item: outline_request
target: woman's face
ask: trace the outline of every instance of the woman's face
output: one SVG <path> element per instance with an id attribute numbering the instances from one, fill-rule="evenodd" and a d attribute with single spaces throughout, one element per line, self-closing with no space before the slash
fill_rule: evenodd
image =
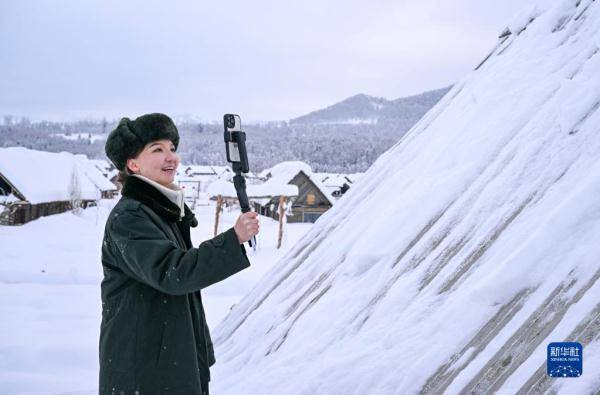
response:
<path id="1" fill-rule="evenodd" d="M 133 173 L 142 175 L 165 186 L 173 183 L 177 168 L 179 164 L 179 157 L 176 153 L 174 145 L 169 139 L 154 141 L 146 145 L 139 155 L 135 158 L 131 158 L 127 160 L 127 166 Z"/>

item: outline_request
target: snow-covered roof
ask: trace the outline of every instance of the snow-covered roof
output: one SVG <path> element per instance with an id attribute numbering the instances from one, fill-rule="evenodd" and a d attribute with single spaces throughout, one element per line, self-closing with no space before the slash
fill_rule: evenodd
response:
<path id="1" fill-rule="evenodd" d="M 306 163 L 301 161 L 286 161 L 278 164 L 270 168 L 263 170 L 259 175 L 260 177 L 267 178 L 270 180 L 275 180 L 276 183 L 286 184 L 295 176 L 301 171 L 310 176 L 312 174 L 312 170 L 310 166 Z"/>
<path id="2" fill-rule="evenodd" d="M 361 179 L 365 173 L 364 172 L 360 172 L 358 173 L 354 173 L 346 174 L 345 176 L 350 179 L 352 183 L 355 183 Z"/>
<path id="3" fill-rule="evenodd" d="M 329 187 L 335 188 L 337 187 L 341 187 L 345 184 L 351 185 L 352 181 L 347 178 L 346 176 L 342 175 L 332 175 L 323 178 L 319 177 L 324 186 Z"/>
<path id="4" fill-rule="evenodd" d="M 205 165 L 180 165 L 179 169 L 184 171 L 187 176 L 202 175 L 210 175 L 214 176 L 218 175 L 217 171 L 211 166 Z"/>
<path id="5" fill-rule="evenodd" d="M 101 159 L 87 159 L 98 168 L 104 177 L 109 180 L 113 179 L 114 177 L 118 175 L 119 170 L 115 168 L 113 164 L 107 160 Z"/>
<path id="6" fill-rule="evenodd" d="M 477 69 L 460 80 L 398 143 L 383 154 L 333 208 L 320 216 L 309 232 L 263 277 L 215 329 L 214 346 L 221 356 L 215 392 L 257 392 L 274 387 L 277 393 L 525 393 L 597 393 L 600 383 L 597 373 L 564 380 L 549 377 L 546 371 L 547 351 L 551 342 L 580 340 L 588 348 L 587 361 L 600 361 L 598 306 L 600 291 L 599 199 L 600 183 L 600 60 L 599 47 L 600 1 L 559 0 L 542 2 L 551 10 L 528 13 L 500 40 Z"/>
<path id="7" fill-rule="evenodd" d="M 278 164 L 269 169 L 263 170 L 259 175 L 263 177 L 267 177 L 267 181 L 262 185 L 285 185 L 292 181 L 292 179 L 300 173 L 304 173 L 329 202 L 332 206 L 335 202 L 330 198 L 330 194 L 327 187 L 322 183 L 318 176 L 313 173 L 311 167 L 307 163 L 300 161 L 286 161 Z"/>
<path id="8" fill-rule="evenodd" d="M 79 155 L 74 155 L 77 161 L 80 170 L 82 170 L 87 177 L 93 182 L 100 191 L 113 191 L 118 189 L 98 168 L 93 161 L 89 160 L 86 155 L 78 154 Z"/>
<path id="9" fill-rule="evenodd" d="M 246 184 L 246 192 L 249 198 L 256 198 L 278 196 L 294 197 L 298 195 L 298 189 L 296 185 L 286 184 L 268 184 L 251 185 Z M 232 197 L 236 198 L 237 196 L 233 183 L 225 180 L 217 180 L 209 185 L 207 188 L 207 193 L 211 196 L 216 196 L 220 195 L 226 197 Z"/>
<path id="10" fill-rule="evenodd" d="M 220 176 L 224 174 L 225 173 L 231 173 L 233 172 L 231 168 L 228 166 L 218 166 L 214 165 L 216 166 L 211 166 L 211 167 L 218 176 Z"/>
<path id="11" fill-rule="evenodd" d="M 104 178 L 98 169 L 82 155 L 74 155 L 68 152 L 54 153 L 29 149 L 21 147 L 11 147 L 7 148 L 0 148 L 0 173 L 32 204 L 56 201 L 67 201 L 71 199 L 72 184 L 74 179 L 78 181 L 80 192 L 80 198 L 84 200 L 96 200 L 100 198 L 100 191 L 116 189 L 114 185 Z M 106 180 L 107 184 L 102 179 Z"/>
<path id="12" fill-rule="evenodd" d="M 106 178 L 110 180 L 111 180 L 118 175 L 119 171 L 120 170 L 116 169 L 117 168 L 111 170 L 106 174 Z"/>
<path id="13" fill-rule="evenodd" d="M 103 172 L 103 174 L 107 174 L 110 170 L 114 168 L 114 166 L 104 159 L 88 159 L 90 162 Z"/>
<path id="14" fill-rule="evenodd" d="M 181 177 L 190 177 L 200 179 L 212 178 L 229 179 L 232 177 L 233 173 L 232 169 L 228 166 L 206 165 L 180 165 L 176 174 Z M 244 175 L 248 179 L 257 177 L 251 172 Z"/>
<path id="15" fill-rule="evenodd" d="M 312 173 L 326 186 L 341 186 L 345 183 L 352 184 L 359 180 L 364 173 Z"/>

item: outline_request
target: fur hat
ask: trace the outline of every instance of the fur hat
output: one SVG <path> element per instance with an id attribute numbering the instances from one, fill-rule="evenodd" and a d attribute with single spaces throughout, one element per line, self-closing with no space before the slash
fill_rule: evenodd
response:
<path id="1" fill-rule="evenodd" d="M 158 140 L 166 139 L 171 140 L 177 149 L 179 141 L 179 136 L 177 128 L 171 119 L 167 115 L 159 113 L 144 114 L 132 121 L 128 118 L 122 118 L 117 126 L 108 136 L 105 147 L 105 151 L 107 156 L 119 170 L 125 170 L 127 159 L 136 157 L 148 143 Z"/>

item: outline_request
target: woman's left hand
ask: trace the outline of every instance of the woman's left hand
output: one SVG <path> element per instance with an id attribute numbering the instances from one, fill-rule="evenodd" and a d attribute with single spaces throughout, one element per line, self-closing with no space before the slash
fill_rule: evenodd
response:
<path id="1" fill-rule="evenodd" d="M 249 211 L 240 215 L 236 221 L 234 226 L 234 230 L 237 236 L 240 243 L 241 244 L 245 243 L 258 233 L 260 226 L 258 216 L 256 212 Z"/>

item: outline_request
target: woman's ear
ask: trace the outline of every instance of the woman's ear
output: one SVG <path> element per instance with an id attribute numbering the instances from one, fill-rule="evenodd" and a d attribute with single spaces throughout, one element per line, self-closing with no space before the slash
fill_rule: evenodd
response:
<path id="1" fill-rule="evenodd" d="M 135 174 L 139 173 L 140 169 L 139 166 L 135 160 L 136 159 L 130 158 L 128 158 L 126 164 L 126 168 L 129 169 L 130 172 Z"/>

